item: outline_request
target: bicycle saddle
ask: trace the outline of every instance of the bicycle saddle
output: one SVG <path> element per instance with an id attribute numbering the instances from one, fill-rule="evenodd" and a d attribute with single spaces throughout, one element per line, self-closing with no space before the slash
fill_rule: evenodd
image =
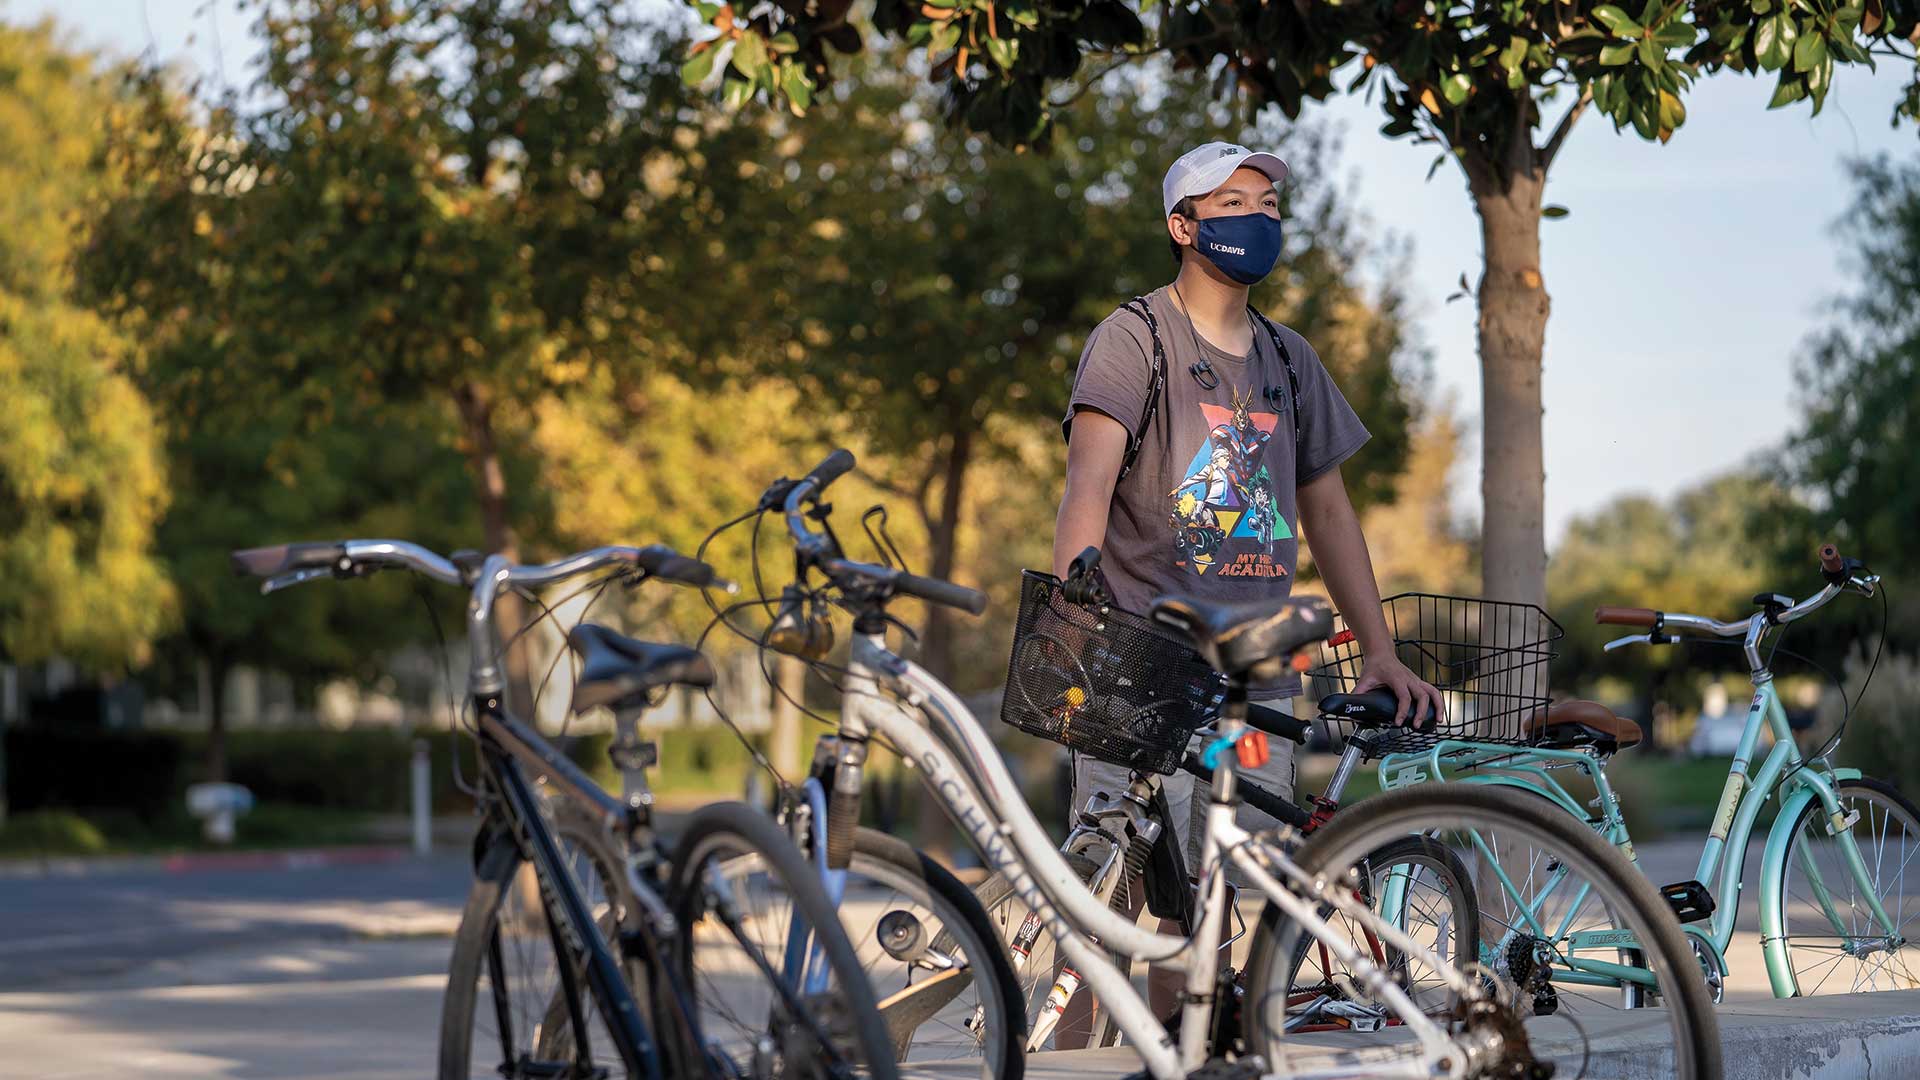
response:
<path id="1" fill-rule="evenodd" d="M 1593 746 L 1605 754 L 1636 745 L 1643 739 L 1642 730 L 1635 721 L 1618 715 L 1599 703 L 1583 700 L 1572 700 L 1554 704 L 1528 718 L 1522 726 L 1522 735 L 1529 738 L 1537 745 L 1556 747 Z"/>
<path id="2" fill-rule="evenodd" d="M 1271 660 L 1274 671 L 1257 672 L 1263 678 L 1277 673 L 1289 656 L 1305 646 L 1330 636 L 1334 612 L 1324 600 L 1313 596 L 1238 604 L 1215 603 L 1184 595 L 1166 595 L 1153 600 L 1149 613 L 1155 621 L 1180 629 L 1212 667 L 1232 677 L 1244 677 Z"/>
<path id="3" fill-rule="evenodd" d="M 1363 693 L 1332 694 L 1322 698 L 1319 703 L 1321 715 L 1334 717 L 1354 723 L 1356 727 L 1376 728 L 1393 726 L 1395 715 L 1399 705 L 1391 690 L 1377 689 Z M 1433 729 L 1435 718 L 1430 703 L 1407 725 L 1413 730 L 1424 731 Z"/>
<path id="4" fill-rule="evenodd" d="M 598 624 L 583 623 L 574 627 L 568 637 L 569 646 L 581 657 L 583 666 L 575 684 L 571 707 L 576 714 L 601 705 L 615 706 L 657 687 L 677 684 L 701 689 L 712 686 L 716 678 L 710 661 L 697 650 L 679 645 L 649 643 L 626 637 Z"/>

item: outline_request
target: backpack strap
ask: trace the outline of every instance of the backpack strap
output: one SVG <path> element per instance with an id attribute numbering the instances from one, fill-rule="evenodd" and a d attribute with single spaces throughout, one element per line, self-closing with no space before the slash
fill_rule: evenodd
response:
<path id="1" fill-rule="evenodd" d="M 1137 429 L 1130 433 L 1116 484 L 1127 476 L 1136 462 L 1146 436 L 1155 418 L 1160 400 L 1165 392 L 1167 361 L 1157 321 L 1145 296 L 1137 296 L 1122 307 L 1140 318 L 1146 323 L 1151 337 L 1151 355 L 1149 359 L 1150 383 Z"/>
<path id="2" fill-rule="evenodd" d="M 1301 441 L 1302 435 L 1299 395 L 1300 384 L 1296 368 L 1288 350 L 1275 325 L 1263 314 L 1249 304 L 1248 311 L 1267 331 L 1282 361 L 1288 380 L 1296 451 Z"/>

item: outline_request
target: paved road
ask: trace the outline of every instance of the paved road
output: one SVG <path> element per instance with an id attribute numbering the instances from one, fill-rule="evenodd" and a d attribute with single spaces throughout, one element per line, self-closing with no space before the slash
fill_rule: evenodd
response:
<path id="1" fill-rule="evenodd" d="M 468 863 L 452 853 L 427 859 L 301 869 L 228 870 L 181 873 L 151 871 L 66 877 L 0 879 L 0 990 L 45 989 L 134 973 L 163 982 L 186 961 L 240 948 L 281 943 L 291 946 L 344 941 L 355 937 L 451 933 L 466 893 Z"/>

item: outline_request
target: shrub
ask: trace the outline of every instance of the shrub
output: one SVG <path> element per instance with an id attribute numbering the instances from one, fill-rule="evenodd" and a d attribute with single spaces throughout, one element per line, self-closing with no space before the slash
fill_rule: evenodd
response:
<path id="1" fill-rule="evenodd" d="M 72 812 L 41 810 L 14 815 L 0 829 L 0 854 L 16 856 L 92 855 L 104 852 L 108 846 L 106 838 L 93 824 Z"/>
<path id="2" fill-rule="evenodd" d="M 1890 653 L 1884 655 L 1847 723 L 1837 755 L 1841 763 L 1862 769 L 1867 775 L 1890 781 L 1911 799 L 1920 793 L 1920 739 L 1914 738 L 1915 702 L 1920 700 L 1920 657 Z M 1817 749 L 1838 728 L 1844 709 L 1837 690 L 1830 689 L 1822 698 L 1809 749 Z M 1872 658 L 1871 644 L 1855 650 L 1845 661 L 1844 680 L 1849 696 L 1858 695 Z"/>

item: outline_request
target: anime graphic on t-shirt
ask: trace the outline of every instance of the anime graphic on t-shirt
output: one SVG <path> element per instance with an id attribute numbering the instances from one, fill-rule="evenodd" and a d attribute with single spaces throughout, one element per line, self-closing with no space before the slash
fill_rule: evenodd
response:
<path id="1" fill-rule="evenodd" d="M 1276 413 L 1249 411 L 1255 397 L 1253 388 L 1230 387 L 1231 408 L 1207 403 L 1198 404 L 1210 426 L 1210 435 L 1189 466 L 1185 478 L 1168 494 L 1174 503 L 1170 514 L 1177 564 L 1203 575 L 1220 560 L 1222 549 L 1230 539 L 1250 539 L 1264 548 L 1260 558 L 1249 554 L 1225 565 L 1220 572 L 1237 576 L 1285 576 L 1285 568 L 1270 558 L 1274 540 L 1292 537 L 1286 523 L 1277 513 L 1270 472 L 1262 458 L 1280 418 Z"/>

